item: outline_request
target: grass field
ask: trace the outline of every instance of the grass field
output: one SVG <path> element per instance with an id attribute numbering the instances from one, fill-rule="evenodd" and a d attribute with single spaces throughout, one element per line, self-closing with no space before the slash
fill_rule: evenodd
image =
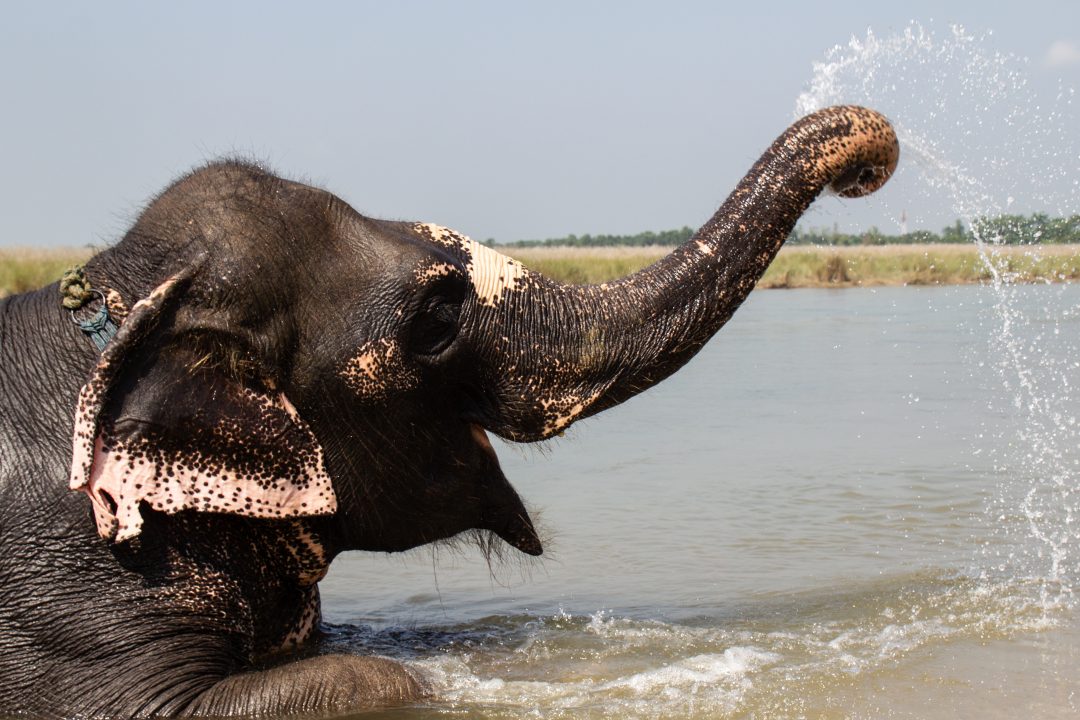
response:
<path id="1" fill-rule="evenodd" d="M 783 249 L 759 283 L 760 288 L 838 287 L 892 285 L 970 284 L 989 281 L 992 277 L 991 268 L 972 245 L 892 245 L 849 247 L 790 246 Z M 563 282 L 594 283 L 608 281 L 634 272 L 654 262 L 672 249 L 667 247 L 630 247 L 584 248 L 511 248 L 509 253 L 531 268 Z M 993 246 L 986 257 L 997 272 L 1016 283 L 1080 281 L 1080 245 Z M 46 250 L 12 249 L 0 251 L 0 297 L 36 288 L 54 281 L 71 265 L 85 261 L 91 251 L 64 249 Z"/>
<path id="2" fill-rule="evenodd" d="M 58 280 L 65 270 L 75 264 L 83 262 L 91 255 L 92 251 L 66 248 L 45 250 L 31 249 L 0 249 L 0 297 L 34 289 Z"/>

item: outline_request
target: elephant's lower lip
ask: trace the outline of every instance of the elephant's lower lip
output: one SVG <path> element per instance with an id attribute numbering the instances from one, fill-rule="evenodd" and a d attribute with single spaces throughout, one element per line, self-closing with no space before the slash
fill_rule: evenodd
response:
<path id="1" fill-rule="evenodd" d="M 497 455 L 484 428 L 476 423 L 469 423 L 469 429 L 475 441 L 482 451 L 488 454 L 493 464 L 488 470 L 495 474 L 488 478 L 489 482 L 494 482 L 497 490 L 493 498 L 498 502 L 486 510 L 479 527 L 492 531 L 503 540 L 520 551 L 529 555 L 538 556 L 543 553 L 543 547 L 526 509 L 500 469 Z"/>
<path id="2" fill-rule="evenodd" d="M 470 428 L 473 438 L 482 449 L 497 459 L 496 453 L 492 445 L 485 429 L 481 426 L 475 423 L 471 423 Z"/>

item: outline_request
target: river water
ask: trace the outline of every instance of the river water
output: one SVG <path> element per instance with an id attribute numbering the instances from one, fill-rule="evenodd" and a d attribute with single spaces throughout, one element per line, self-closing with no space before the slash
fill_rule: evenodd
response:
<path id="1" fill-rule="evenodd" d="M 499 445 L 503 466 L 547 533 L 545 556 L 537 561 L 510 556 L 491 563 L 469 546 L 426 548 L 404 555 L 352 554 L 337 560 L 322 588 L 329 649 L 388 655 L 409 663 L 436 688 L 430 704 L 391 711 L 387 717 L 954 718 L 1075 717 L 1080 711 L 1080 627 L 1073 600 L 1080 529 L 1073 528 L 1073 488 L 1080 473 L 1075 387 L 1080 387 L 1080 285 L 1012 287 L 1005 321 L 999 292 L 987 287 L 760 291 L 684 370 L 640 397 L 584 423 L 542 449 Z M 1051 420 L 1033 421 L 1041 406 Z"/>

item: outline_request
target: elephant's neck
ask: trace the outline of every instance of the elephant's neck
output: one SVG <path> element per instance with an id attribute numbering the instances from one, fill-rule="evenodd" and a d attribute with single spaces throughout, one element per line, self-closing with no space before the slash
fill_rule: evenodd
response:
<path id="1" fill-rule="evenodd" d="M 150 510 L 142 535 L 128 550 L 139 573 L 160 587 L 164 598 L 183 612 L 208 619 L 218 631 L 238 637 L 250 662 L 258 663 L 297 649 L 313 637 L 321 618 L 317 583 L 326 573 L 328 562 L 321 546 L 319 534 L 304 521 L 274 521 L 186 511 L 170 517 Z"/>
<path id="2" fill-rule="evenodd" d="M 70 313 L 62 308 L 56 283 L 36 291 L 6 298 L 0 302 L 0 405 L 0 437 L 5 451 L 0 461 L 4 478 L 33 469 L 34 478 L 24 478 L 40 483 L 42 474 L 58 483 L 66 492 L 67 466 L 43 467 L 43 463 L 55 464 L 70 458 L 71 446 L 70 433 L 77 394 L 98 356 L 93 345 L 72 321 Z M 37 418 L 41 424 L 29 427 L 19 419 Z"/>

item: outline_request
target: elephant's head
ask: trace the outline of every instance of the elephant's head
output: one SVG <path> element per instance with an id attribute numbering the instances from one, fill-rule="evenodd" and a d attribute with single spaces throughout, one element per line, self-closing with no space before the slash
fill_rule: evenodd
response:
<path id="1" fill-rule="evenodd" d="M 146 513 L 213 512 L 264 518 L 309 518 L 330 554 L 342 549 L 402 550 L 472 529 L 489 530 L 527 554 L 542 550 L 526 510 L 501 471 L 487 432 L 518 442 L 549 438 L 575 422 L 637 394 L 674 372 L 732 315 L 774 256 L 805 208 L 828 186 L 848 197 L 879 188 L 896 167 L 897 138 L 884 117 L 863 108 L 838 106 L 799 120 L 770 147 L 715 215 L 690 241 L 653 266 L 619 281 L 595 286 L 562 286 L 450 230 L 435 225 L 368 219 L 323 190 L 279 179 L 252 165 L 213 163 L 176 182 L 149 206 L 126 237 L 87 268 L 94 283 L 115 292 L 124 323 L 80 395 L 71 486 L 91 495 L 100 533 L 119 542 L 139 534 Z"/>

